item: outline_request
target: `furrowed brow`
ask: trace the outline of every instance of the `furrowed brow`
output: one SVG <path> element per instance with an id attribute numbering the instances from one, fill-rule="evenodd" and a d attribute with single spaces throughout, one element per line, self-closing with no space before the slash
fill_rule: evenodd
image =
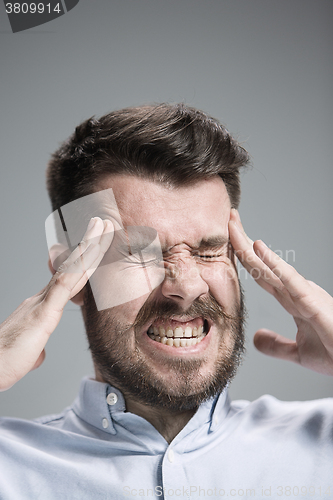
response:
<path id="1" fill-rule="evenodd" d="M 156 254 L 161 253 L 161 247 L 157 244 L 151 241 L 151 239 L 143 240 L 143 239 L 138 241 L 124 242 L 119 243 L 118 247 L 117 247 L 120 252 L 125 253 L 134 254 L 147 251 L 149 247 L 149 254 Z"/>
<path id="2" fill-rule="evenodd" d="M 191 246 L 192 250 L 196 251 L 215 250 L 219 250 L 221 249 L 229 243 L 229 238 L 223 235 L 216 235 L 218 236 L 207 237 L 209 238 L 204 238 L 196 245 Z M 162 247 L 162 249 L 163 253 L 167 253 L 174 247 Z"/>
<path id="3" fill-rule="evenodd" d="M 139 253 L 146 250 L 148 246 L 150 252 L 152 252 L 156 251 L 156 252 L 160 251 L 160 247 L 155 241 L 157 235 L 156 231 L 150 228 L 142 227 L 142 228 L 134 226 L 135 227 L 129 227 L 129 231 L 125 228 L 124 230 L 120 230 L 115 233 L 116 238 L 115 245 L 118 251 L 122 253 L 127 253 L 132 254 Z"/>
<path id="4" fill-rule="evenodd" d="M 140 241 L 142 242 L 134 242 L 131 244 L 127 244 L 124 242 L 118 244 L 117 246 L 117 250 L 122 253 L 127 254 L 134 254 L 138 253 L 143 252 L 149 247 L 149 251 L 150 253 L 154 253 L 161 252 L 161 248 L 157 245 L 149 244 L 150 242 L 146 242 Z"/>

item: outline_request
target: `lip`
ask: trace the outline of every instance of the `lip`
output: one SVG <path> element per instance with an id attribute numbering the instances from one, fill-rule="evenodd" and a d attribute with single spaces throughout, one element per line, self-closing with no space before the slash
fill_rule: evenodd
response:
<path id="1" fill-rule="evenodd" d="M 148 336 L 147 331 L 151 323 L 149 323 L 143 331 L 140 336 L 140 343 L 143 349 L 148 351 L 152 357 L 158 353 L 176 357 L 192 355 L 198 355 L 202 353 L 207 349 L 211 342 L 212 336 L 212 330 L 213 324 L 210 320 L 206 319 L 208 326 L 208 331 L 204 338 L 197 344 L 193 346 L 187 347 L 172 347 L 153 340 Z M 187 322 L 182 321 L 183 324 Z"/>
<path id="2" fill-rule="evenodd" d="M 192 327 L 196 327 L 203 326 L 205 319 L 202 317 L 191 317 L 177 316 L 173 316 L 169 319 L 164 319 L 156 318 L 150 326 L 161 326 L 166 327 L 168 326 L 174 329 L 179 326 L 185 328 L 188 326 Z"/>

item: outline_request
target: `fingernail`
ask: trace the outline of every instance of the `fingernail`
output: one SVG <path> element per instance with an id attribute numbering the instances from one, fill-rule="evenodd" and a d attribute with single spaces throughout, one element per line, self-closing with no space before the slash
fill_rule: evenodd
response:
<path id="1" fill-rule="evenodd" d="M 94 218 L 92 218 L 89 223 L 87 229 L 88 230 L 90 230 L 94 225 L 96 221 L 96 219 Z"/>

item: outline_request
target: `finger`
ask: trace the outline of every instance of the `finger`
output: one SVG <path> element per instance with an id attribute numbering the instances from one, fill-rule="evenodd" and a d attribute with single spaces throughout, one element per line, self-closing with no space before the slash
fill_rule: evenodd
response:
<path id="1" fill-rule="evenodd" d="M 305 278 L 298 273 L 294 268 L 282 259 L 274 252 L 267 247 L 263 241 L 259 240 L 254 243 L 254 251 L 279 279 L 281 281 L 293 300 L 301 302 L 302 299 L 311 296 L 312 288 Z M 307 306 L 309 306 L 309 301 L 307 301 Z"/>
<path id="2" fill-rule="evenodd" d="M 49 255 L 50 261 L 55 273 L 61 267 L 60 271 L 65 271 L 64 263 L 66 260 L 66 266 L 69 267 L 70 263 L 78 259 L 83 252 L 90 244 L 99 242 L 101 228 L 103 228 L 103 224 L 102 220 L 98 217 L 93 217 L 90 221 L 87 228 L 85 233 L 82 239 L 74 250 L 74 251 L 67 247 L 61 244 L 56 244 L 52 246 L 49 250 Z"/>
<path id="3" fill-rule="evenodd" d="M 92 275 L 103 259 L 106 252 L 110 246 L 112 242 L 114 234 L 114 227 L 110 220 L 105 220 L 104 223 L 104 231 L 100 239 L 99 246 L 99 252 L 97 256 L 95 261 L 89 265 L 89 262 L 84 261 L 85 270 L 79 280 L 75 285 L 72 290 L 71 294 L 71 298 L 77 294 L 84 287 L 88 280 Z"/>
<path id="4" fill-rule="evenodd" d="M 68 272 L 80 273 L 80 278 L 71 282 L 74 284 L 71 293 L 70 298 L 76 295 L 83 287 L 99 265 L 112 242 L 114 234 L 114 226 L 110 220 L 103 220 L 103 230 L 102 234 L 94 232 L 88 233 L 88 237 L 92 237 L 92 241 L 89 246 L 75 262 L 72 263 L 68 269 Z M 96 246 L 98 246 L 98 252 L 94 251 Z M 98 220 L 96 224 L 100 224 Z M 84 248 L 83 244 L 82 248 Z"/>
<path id="5" fill-rule="evenodd" d="M 114 234 L 115 229 L 113 223 L 109 220 L 107 219 L 103 221 L 104 223 L 104 228 L 99 244 L 100 242 L 101 251 L 104 255 L 110 246 L 113 240 Z"/>
<path id="6" fill-rule="evenodd" d="M 327 292 L 317 285 L 307 280 L 302 276 L 290 265 L 269 249 L 262 241 L 258 240 L 254 245 L 255 252 L 280 280 L 283 283 L 285 292 L 274 295 L 279 301 L 295 318 L 303 319 L 310 322 L 327 348 L 332 351 L 329 347 L 331 345 L 332 327 L 333 299 Z M 285 293 L 286 291 L 289 296 L 289 300 Z"/>
<path id="7" fill-rule="evenodd" d="M 260 286 L 270 293 L 274 294 L 274 289 L 271 287 L 282 289 L 283 287 L 282 283 L 254 252 L 253 247 L 253 242 L 245 233 L 239 221 L 240 221 L 237 210 L 232 209 L 229 224 L 229 230 L 230 240 L 236 255 L 241 263 L 244 267 Z"/>
<path id="8" fill-rule="evenodd" d="M 62 311 L 68 300 L 74 296 L 78 291 L 76 286 L 79 282 L 82 284 L 81 289 L 87 281 L 86 271 L 91 265 L 93 266 L 100 252 L 99 245 L 91 244 L 86 250 L 81 257 L 67 266 L 65 262 L 54 275 L 47 288 L 44 300 L 46 306 L 51 306 L 52 309 L 58 311 Z M 84 265 L 83 262 L 83 256 L 84 258 Z"/>
<path id="9" fill-rule="evenodd" d="M 231 209 L 230 214 L 230 221 L 234 222 L 238 227 L 243 234 L 246 239 L 251 247 L 253 246 L 253 240 L 250 239 L 246 233 L 243 227 L 238 210 L 234 209 Z"/>
<path id="10" fill-rule="evenodd" d="M 265 263 L 258 257 L 254 251 L 253 245 L 257 245 L 247 237 L 241 224 L 238 212 L 234 208 L 231 212 L 229 227 L 230 239 L 237 249 L 236 254 L 242 264 L 249 273 L 262 288 L 276 298 L 283 307 L 292 315 L 298 314 L 298 311 L 289 294 L 281 281 Z"/>
<path id="11" fill-rule="evenodd" d="M 87 253 L 87 251 L 83 251 L 79 256 L 77 260 L 81 259 L 82 265 L 82 270 L 87 273 L 88 279 L 98 266 L 103 258 L 113 239 L 114 233 L 114 226 L 110 220 L 102 220 L 103 226 L 103 230 L 100 234 L 100 227 L 98 232 L 94 234 L 90 235 L 90 239 L 87 240 L 88 244 L 89 245 L 99 245 L 99 253 L 94 262 L 85 262 Z M 83 248 L 84 248 L 86 240 L 83 238 Z M 87 248 L 88 251 L 89 246 Z M 73 258 L 70 259 L 73 260 Z"/>
<path id="12" fill-rule="evenodd" d="M 52 308 L 58 310 L 62 310 L 68 300 L 78 293 L 83 287 L 102 259 L 113 238 L 113 226 L 110 221 L 104 222 L 100 219 L 95 222 L 94 227 L 89 229 L 86 233 L 85 238 L 92 238 L 87 247 L 87 240 L 83 239 L 81 245 L 75 249 L 68 259 L 60 267 L 51 280 L 48 287 L 47 286 L 45 301 L 47 305 L 52 304 Z"/>
<path id="13" fill-rule="evenodd" d="M 66 246 L 62 244 L 58 243 L 56 243 L 49 248 L 49 268 L 53 275 L 54 274 L 62 263 L 70 256 L 71 252 L 71 250 Z"/>
<path id="14" fill-rule="evenodd" d="M 278 334 L 273 331 L 266 329 L 261 329 L 256 332 L 253 340 L 255 347 L 261 352 L 267 355 L 277 358 L 286 360 L 291 361 L 295 363 L 300 364 L 297 346 L 296 342 L 282 336 Z"/>
<path id="15" fill-rule="evenodd" d="M 80 250 L 76 250 L 81 253 L 76 261 L 72 262 L 73 258 L 72 256 L 69 260 L 69 266 L 66 272 L 72 274 L 79 274 L 79 280 L 75 275 L 72 280 L 68 280 L 68 284 L 72 285 L 71 298 L 80 291 L 94 272 L 102 260 L 113 239 L 114 231 L 114 227 L 111 221 L 105 220 L 102 225 L 103 229 L 102 234 L 100 232 L 101 227 L 100 225 L 101 219 L 95 224 L 98 226 L 97 230 L 87 235 L 91 238 L 90 245 L 85 250 L 85 239 L 83 239 L 83 243 Z M 73 253 L 75 256 L 75 251 Z"/>
<path id="16" fill-rule="evenodd" d="M 58 273 L 80 273 L 81 275 L 92 266 L 93 262 L 90 257 L 92 248 L 89 248 L 99 245 L 104 234 L 107 232 L 113 237 L 113 226 L 111 221 L 103 221 L 99 217 L 91 218 L 87 229 L 81 241 L 74 250 L 58 269 L 57 268 Z M 84 261 L 88 258 L 87 262 Z"/>
<path id="17" fill-rule="evenodd" d="M 90 221 L 86 231 L 81 241 L 69 256 L 57 270 L 61 272 L 68 272 L 79 271 L 79 266 L 71 267 L 74 262 L 80 260 L 80 259 L 90 246 L 98 244 L 103 233 L 104 229 L 104 224 L 102 220 L 98 217 L 93 217 Z"/>

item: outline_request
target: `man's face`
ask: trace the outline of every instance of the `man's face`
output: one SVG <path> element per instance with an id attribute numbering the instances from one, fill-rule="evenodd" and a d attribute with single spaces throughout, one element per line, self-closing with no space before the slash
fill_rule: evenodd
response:
<path id="1" fill-rule="evenodd" d="M 121 389 L 125 395 L 135 397 L 151 405 L 165 405 L 174 410 L 194 408 L 202 401 L 222 390 L 235 371 L 243 348 L 243 304 L 233 256 L 229 244 L 228 222 L 230 217 L 230 201 L 224 184 L 219 177 L 201 181 L 189 187 L 171 188 L 147 180 L 129 176 L 110 176 L 99 183 L 96 190 L 112 188 L 118 205 L 121 222 L 111 207 L 105 207 L 105 217 L 112 220 L 116 228 L 131 226 L 145 226 L 157 230 L 163 253 L 163 262 L 146 264 L 165 267 L 165 280 L 148 294 L 124 304 L 102 311 L 96 311 L 91 291 L 87 286 L 84 315 L 90 345 L 98 379 L 103 380 Z M 98 285 L 104 294 L 112 293 L 112 276 L 108 276 L 107 266 L 103 267 L 103 282 Z"/>

